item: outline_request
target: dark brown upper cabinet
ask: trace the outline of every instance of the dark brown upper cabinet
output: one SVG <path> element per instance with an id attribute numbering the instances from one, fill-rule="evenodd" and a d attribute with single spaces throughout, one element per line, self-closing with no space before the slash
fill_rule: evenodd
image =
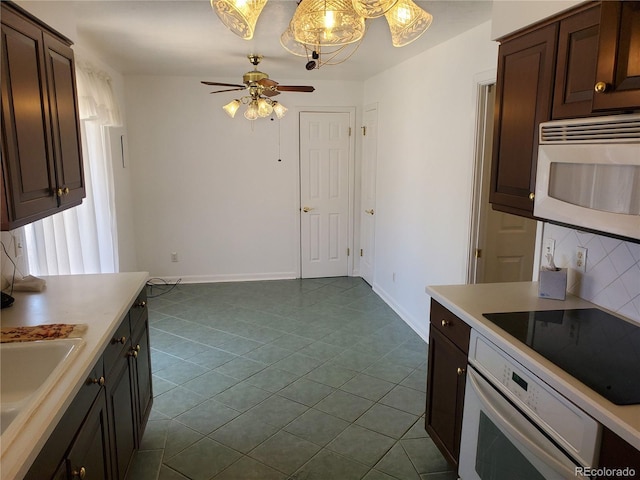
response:
<path id="1" fill-rule="evenodd" d="M 640 1 L 604 1 L 601 8 L 600 31 L 598 49 L 598 57 L 594 88 L 593 107 L 594 111 L 613 110 L 635 110 L 640 109 Z"/>
<path id="2" fill-rule="evenodd" d="M 571 16 L 560 21 L 552 116 L 553 119 L 573 118 L 591 115 L 596 72 L 600 18 L 600 4 Z"/>
<path id="3" fill-rule="evenodd" d="M 10 230 L 58 212 L 81 203 L 85 193 L 73 51 L 70 47 L 71 42 L 10 2 L 1 2 L 1 64 L 2 168 L 3 173 L 1 223 L 2 230 Z"/>
<path id="4" fill-rule="evenodd" d="M 501 43 L 499 48 L 498 59 L 492 164 L 490 199 L 494 209 L 531 218 L 533 214 L 533 193 L 535 189 L 535 176 L 537 163 L 538 125 L 551 118 L 551 109 L 553 82 L 558 24 L 554 23 Z"/>

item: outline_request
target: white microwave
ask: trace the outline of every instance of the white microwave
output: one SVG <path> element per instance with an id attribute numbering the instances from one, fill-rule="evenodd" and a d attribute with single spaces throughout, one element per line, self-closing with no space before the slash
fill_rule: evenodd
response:
<path id="1" fill-rule="evenodd" d="M 539 145 L 534 204 L 534 216 L 542 219 L 634 239 L 640 239 L 640 113 L 546 122 L 540 125 Z"/>

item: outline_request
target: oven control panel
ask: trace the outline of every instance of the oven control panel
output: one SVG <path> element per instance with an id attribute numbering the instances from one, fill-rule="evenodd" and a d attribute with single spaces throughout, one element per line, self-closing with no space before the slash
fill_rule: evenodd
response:
<path id="1" fill-rule="evenodd" d="M 587 465 L 593 462 L 599 437 L 600 425 L 592 418 L 542 381 L 539 377 L 530 372 L 520 363 L 472 330 L 469 355 L 469 362 L 486 377 L 488 381 L 549 435 L 564 446 L 573 455 L 584 460 Z"/>

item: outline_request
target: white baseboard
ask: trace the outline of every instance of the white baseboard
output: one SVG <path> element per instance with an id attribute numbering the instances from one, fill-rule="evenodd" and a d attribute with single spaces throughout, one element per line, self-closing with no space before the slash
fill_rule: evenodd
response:
<path id="1" fill-rule="evenodd" d="M 238 274 L 206 275 L 167 276 L 159 277 L 150 277 L 151 279 L 156 278 L 160 278 L 170 283 L 178 282 L 186 284 L 209 283 L 235 282 L 250 281 L 276 280 L 295 279 L 299 277 L 295 272 L 275 272 L 273 273 L 260 273 Z"/>
<path id="2" fill-rule="evenodd" d="M 426 342 L 428 342 L 429 334 L 429 322 L 427 316 L 427 312 L 425 311 L 425 319 L 416 319 L 398 305 L 390 295 L 376 283 L 374 281 L 373 291 L 381 297 L 400 317 L 404 322 Z"/>

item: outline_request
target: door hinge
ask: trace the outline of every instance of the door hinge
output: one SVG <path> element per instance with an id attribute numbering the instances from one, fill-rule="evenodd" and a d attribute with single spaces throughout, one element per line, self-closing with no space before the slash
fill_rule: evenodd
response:
<path id="1" fill-rule="evenodd" d="M 352 128 L 350 127 L 348 127 L 348 136 L 350 137 L 352 134 Z"/>
<path id="2" fill-rule="evenodd" d="M 347 256 L 350 256 L 350 248 L 347 248 Z"/>
<path id="3" fill-rule="evenodd" d="M 363 255 L 363 249 L 360 249 L 360 257 L 364 256 Z"/>
<path id="4" fill-rule="evenodd" d="M 478 248 L 475 249 L 475 253 L 474 255 L 476 259 L 478 259 L 482 257 L 482 250 Z"/>
<path id="5" fill-rule="evenodd" d="M 363 136 L 366 136 L 366 126 L 362 126 L 361 129 L 362 127 L 362 132 Z"/>

